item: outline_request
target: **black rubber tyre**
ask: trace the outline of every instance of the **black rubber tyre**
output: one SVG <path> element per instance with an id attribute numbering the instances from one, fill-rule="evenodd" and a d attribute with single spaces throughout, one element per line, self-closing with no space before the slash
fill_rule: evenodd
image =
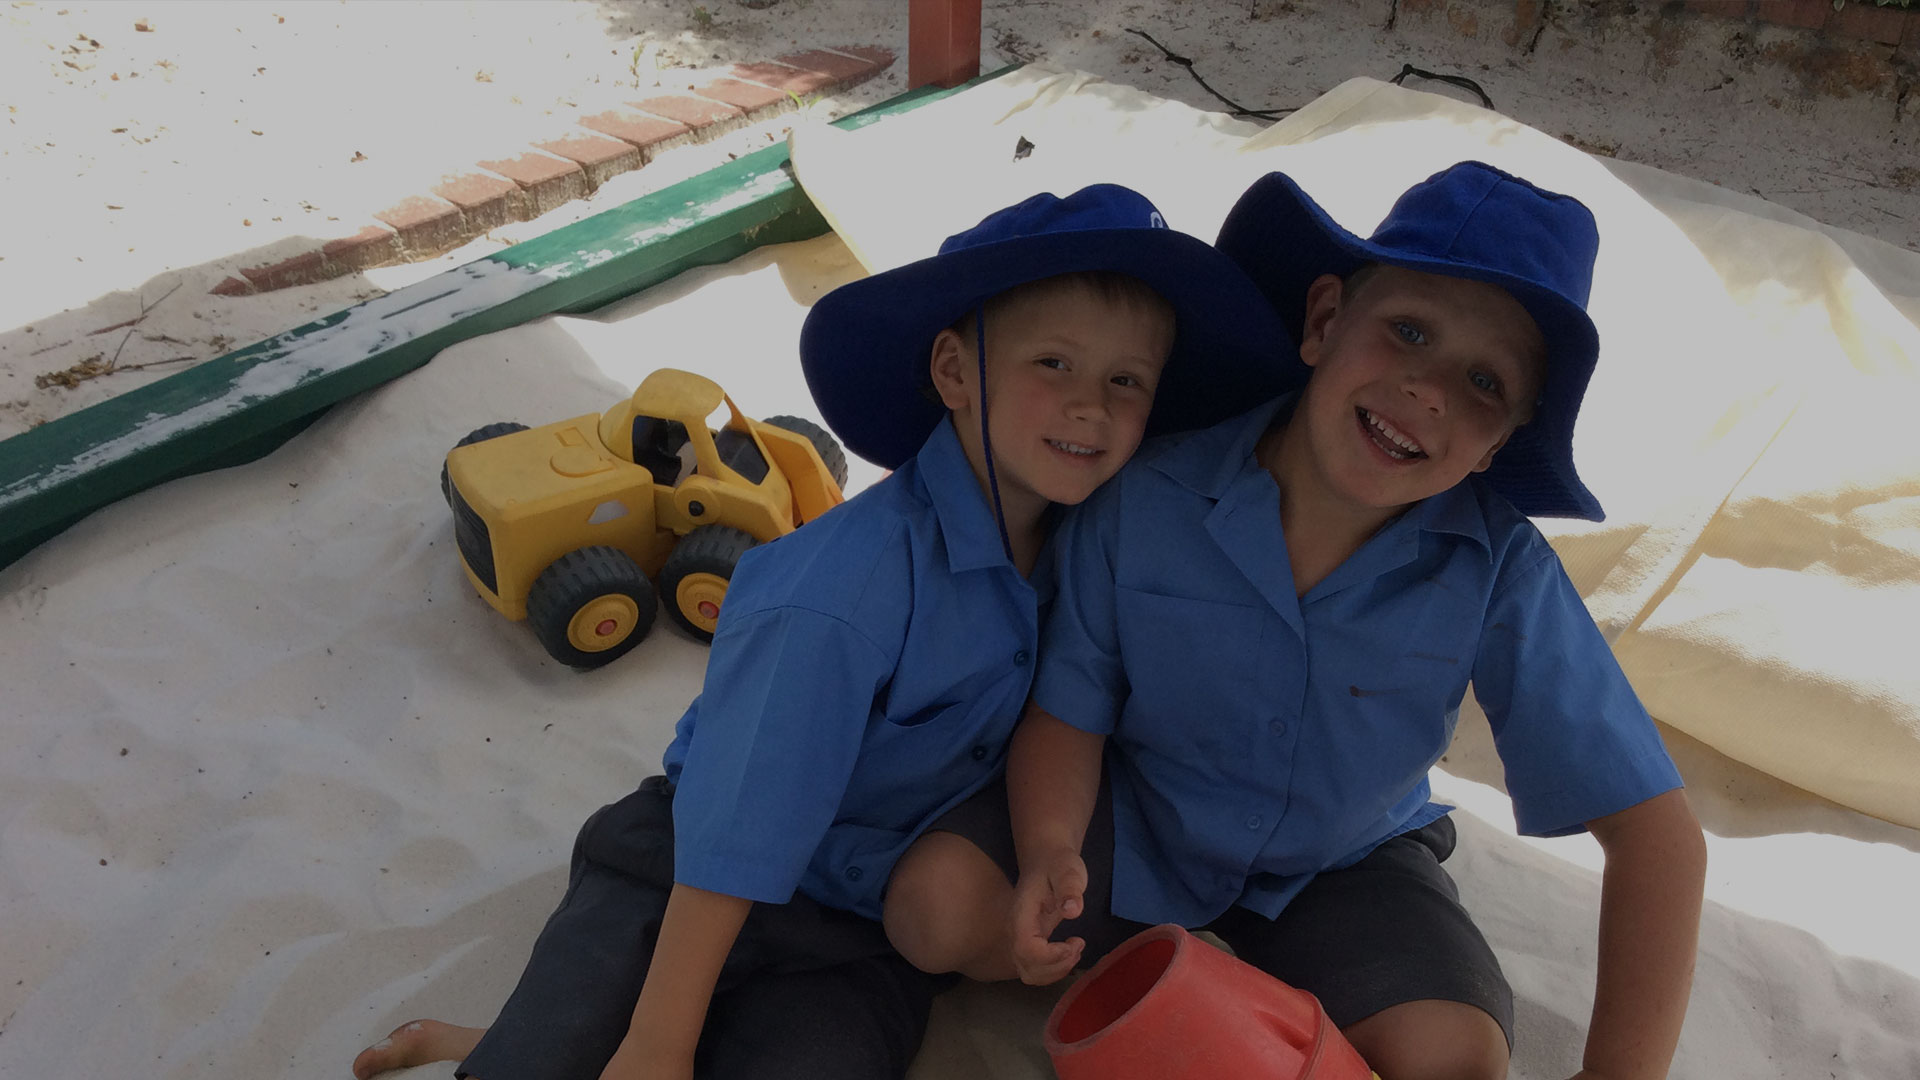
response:
<path id="1" fill-rule="evenodd" d="M 474 430 L 456 442 L 456 448 L 488 440 L 516 432 L 528 430 L 527 425 L 514 422 L 496 422 Z M 453 503 L 449 476 L 444 460 L 440 474 L 440 485 L 443 497 L 450 507 Z"/>
<path id="2" fill-rule="evenodd" d="M 539 575 L 530 589 L 527 601 L 528 618 L 537 639 L 554 659 L 578 669 L 595 669 L 627 653 L 646 636 L 657 614 L 658 600 L 641 567 L 624 553 L 612 547 L 594 546 L 564 554 Z"/>
<path id="3" fill-rule="evenodd" d="M 848 467 L 844 450 L 831 434 L 818 425 L 804 418 L 786 415 L 767 417 L 763 423 L 805 436 L 814 446 L 837 484 L 844 488 L 847 481 Z"/>
<path id="4" fill-rule="evenodd" d="M 660 595 L 670 618 L 696 639 L 706 643 L 711 643 L 725 591 L 741 556 L 757 543 L 751 535 L 731 527 L 715 525 L 696 528 L 680 540 L 668 557 L 659 576 Z"/>

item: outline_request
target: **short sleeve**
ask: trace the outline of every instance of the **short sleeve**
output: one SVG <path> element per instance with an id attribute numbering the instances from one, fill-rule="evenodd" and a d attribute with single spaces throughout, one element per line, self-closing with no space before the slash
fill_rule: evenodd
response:
<path id="1" fill-rule="evenodd" d="M 1041 708 L 1074 727 L 1093 734 L 1111 734 L 1128 693 L 1118 637 L 1115 579 L 1122 483 L 1119 479 L 1108 483 L 1087 502 L 1066 515 L 1055 538 L 1056 593 L 1043 635 L 1032 693 L 1033 701 Z"/>
<path id="2" fill-rule="evenodd" d="M 676 882 L 760 902 L 787 903 L 831 823 L 846 791 L 875 699 L 892 671 L 894 658 L 847 621 L 806 608 L 785 606 L 751 612 L 723 623 L 710 656 L 693 735 L 674 795 Z"/>
<path id="3" fill-rule="evenodd" d="M 1496 581 L 1472 674 L 1474 692 L 1489 720 L 1521 834 L 1547 836 L 1583 831 L 1584 823 L 1624 809 L 1680 785 L 1680 778 L 1652 721 L 1553 551 L 1539 538 L 1523 547 L 1517 569 Z"/>

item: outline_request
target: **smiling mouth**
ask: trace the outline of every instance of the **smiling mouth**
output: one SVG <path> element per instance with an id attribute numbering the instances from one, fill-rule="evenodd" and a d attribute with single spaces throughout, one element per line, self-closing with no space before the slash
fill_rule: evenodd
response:
<path id="1" fill-rule="evenodd" d="M 1060 440 L 1046 439 L 1046 443 L 1056 451 L 1078 458 L 1091 458 L 1101 453 L 1097 448 Z"/>
<path id="2" fill-rule="evenodd" d="M 1423 448 L 1416 442 L 1364 408 L 1356 408 L 1356 413 L 1363 430 L 1376 446 L 1391 458 L 1402 461 L 1420 460 L 1427 457 Z"/>

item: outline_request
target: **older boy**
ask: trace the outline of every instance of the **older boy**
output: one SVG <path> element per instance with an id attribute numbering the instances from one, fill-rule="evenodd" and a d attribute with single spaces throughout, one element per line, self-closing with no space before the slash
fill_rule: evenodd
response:
<path id="1" fill-rule="evenodd" d="M 1028 690 L 1050 575 L 1042 558 L 1053 503 L 1078 503 L 1122 466 L 1149 427 L 1215 420 L 1278 379 L 1263 352 L 1281 331 L 1245 274 L 1210 245 L 1170 230 L 1144 196 L 1103 184 L 1063 199 L 1038 195 L 946 241 L 938 256 L 837 289 L 814 306 L 801 336 L 802 363 L 823 416 L 853 451 L 895 471 L 888 479 L 796 533 L 748 554 L 732 581 L 701 694 L 680 721 L 661 776 L 591 818 L 578 838 L 567 895 L 544 929 L 518 987 L 490 1030 L 425 1021 L 403 1026 L 355 1062 L 356 1076 L 429 1060 L 464 1058 L 459 1075 L 491 1080 L 555 1077 L 883 1078 L 903 1075 L 921 1039 L 934 985 L 891 951 L 876 918 L 893 863 L 929 821 L 994 778 Z"/>
<path id="2" fill-rule="evenodd" d="M 1663 744 L 1552 551 L 1524 514 L 1601 517 L 1573 469 L 1570 433 L 1599 345 L 1585 308 L 1598 236 L 1586 207 L 1477 162 L 1449 168 L 1405 193 L 1370 240 L 1347 233 L 1281 173 L 1262 179 L 1233 208 L 1218 244 L 1249 270 L 1299 337 L 1305 387 L 1206 431 L 1152 446 L 1062 527 L 1058 589 L 1030 705 L 1009 755 L 1011 834 L 995 825 L 991 789 L 955 810 L 902 863 L 891 902 L 922 901 L 913 913 L 887 912 L 904 954 L 930 969 L 1015 970 L 1029 982 L 1051 982 L 1150 922 L 1209 927 L 1247 961 L 1314 994 L 1384 1079 L 1505 1076 L 1512 1033 L 1511 991 L 1441 864 L 1455 844 L 1447 808 L 1430 802 L 1427 772 L 1446 749 L 1469 680 L 1494 730 L 1521 832 L 1548 836 L 1590 829 L 1605 850 L 1598 985 L 1583 1076 L 1664 1077 L 1685 1012 L 1704 876 L 1704 844 Z M 932 847 L 981 878 L 1015 877 L 1011 937 L 998 955 L 913 886 Z"/>

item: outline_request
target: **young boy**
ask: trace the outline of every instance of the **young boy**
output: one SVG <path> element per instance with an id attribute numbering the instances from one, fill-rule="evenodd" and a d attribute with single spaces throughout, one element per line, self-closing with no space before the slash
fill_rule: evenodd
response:
<path id="1" fill-rule="evenodd" d="M 1051 576 L 1042 557 L 1052 505 L 1079 503 L 1125 462 L 1149 428 L 1213 421 L 1280 383 L 1267 351 L 1281 330 L 1249 278 L 1211 245 L 1168 229 L 1149 201 L 1128 189 L 1099 184 L 1064 199 L 1039 194 L 948 240 L 935 257 L 844 286 L 817 302 L 801 334 L 802 363 L 822 415 L 851 450 L 895 472 L 828 515 L 742 559 L 712 646 L 703 692 L 680 721 L 661 776 L 591 817 L 576 842 L 568 893 L 538 939 L 519 985 L 490 1030 L 425 1021 L 404 1025 L 354 1062 L 357 1077 L 423 1061 L 463 1059 L 458 1075 L 494 1080 L 554 1077 L 898 1078 L 919 1045 L 935 984 L 892 952 L 876 919 L 892 865 L 926 824 L 994 778 L 1028 691 Z"/>
<path id="2" fill-rule="evenodd" d="M 1057 588 L 1029 710 L 1014 738 L 1007 776 L 1011 832 L 990 788 L 942 820 L 900 864 L 886 917 L 903 954 L 925 968 L 1051 982 L 1152 922 L 1209 928 L 1252 964 L 1314 994 L 1385 1080 L 1505 1076 L 1512 1033 L 1512 993 L 1441 864 L 1455 843 L 1446 807 L 1429 802 L 1428 771 L 1446 749 L 1469 680 L 1491 723 L 1522 833 L 1551 836 L 1591 829 L 1605 851 L 1597 992 L 1583 1076 L 1664 1077 L 1685 1012 L 1703 886 L 1704 842 L 1658 735 L 1546 541 L 1524 515 L 1601 517 L 1571 463 L 1571 430 L 1599 345 L 1585 310 L 1598 234 L 1585 206 L 1473 161 L 1451 167 L 1408 191 L 1369 240 L 1347 233 L 1283 174 L 1270 174 L 1241 197 L 1219 238 L 1299 332 L 1302 388 L 1203 432 L 1151 446 L 1061 528 Z M 948 895 L 981 905 L 973 915 L 941 902 Z"/>

